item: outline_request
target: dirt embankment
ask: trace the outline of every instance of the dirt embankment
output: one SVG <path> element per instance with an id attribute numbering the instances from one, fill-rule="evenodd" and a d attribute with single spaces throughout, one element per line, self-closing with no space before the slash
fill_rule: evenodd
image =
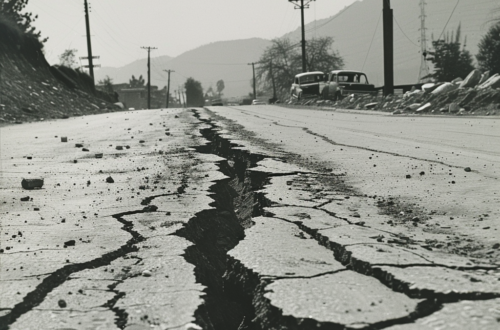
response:
<path id="1" fill-rule="evenodd" d="M 51 118 L 63 118 L 74 116 L 114 111 L 119 110 L 113 103 L 96 96 L 98 92 L 93 94 L 81 89 L 80 83 L 73 80 L 56 68 L 49 65 L 44 56 L 39 42 L 32 37 L 7 31 L 5 26 L 0 25 L 0 74 L 0 125 L 43 120 Z"/>

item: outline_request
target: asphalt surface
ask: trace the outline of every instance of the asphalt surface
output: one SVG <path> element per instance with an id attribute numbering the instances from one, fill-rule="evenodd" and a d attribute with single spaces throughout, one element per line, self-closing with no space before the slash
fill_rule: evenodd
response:
<path id="1" fill-rule="evenodd" d="M 249 106 L 124 112 L 13 126 L 1 127 L 1 148 L 0 329 L 309 329 L 318 327 L 328 329 L 497 329 L 500 325 L 500 263 L 499 204 L 500 127 L 499 118 L 421 117 L 397 117 L 379 113 L 331 111 L 265 106 Z M 22 179 L 44 178 L 43 189 L 26 190 L 21 187 Z"/>

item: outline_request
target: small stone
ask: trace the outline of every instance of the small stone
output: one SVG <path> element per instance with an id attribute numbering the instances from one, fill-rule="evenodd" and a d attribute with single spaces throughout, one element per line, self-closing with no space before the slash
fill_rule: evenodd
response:
<path id="1" fill-rule="evenodd" d="M 21 201 L 28 201 L 31 199 L 29 198 L 31 197 L 28 196 L 20 198 Z"/>
<path id="2" fill-rule="evenodd" d="M 82 151 L 87 152 L 90 150 L 87 148 L 82 148 Z"/>
<path id="3" fill-rule="evenodd" d="M 154 205 L 150 205 L 145 207 L 144 206 L 143 211 L 148 212 L 154 212 L 158 210 L 158 207 Z"/>
<path id="4" fill-rule="evenodd" d="M 23 179 L 21 183 L 22 187 L 25 189 L 32 190 L 30 189 L 40 188 L 42 187 L 44 183 L 44 179 Z"/>
<path id="5" fill-rule="evenodd" d="M 471 168 L 469 167 L 467 167 L 463 169 L 465 170 L 463 171 L 467 172 L 471 172 Z"/>
<path id="6" fill-rule="evenodd" d="M 76 242 L 75 240 L 70 240 L 65 242 L 64 243 L 64 247 L 71 246 L 75 246 Z"/>
<path id="7" fill-rule="evenodd" d="M 67 307 L 67 303 L 62 299 L 61 298 L 58 302 L 58 304 L 60 308 L 64 308 Z"/>
<path id="8" fill-rule="evenodd" d="M 142 276 L 147 277 L 151 277 L 152 275 L 151 271 L 147 270 L 145 270 L 142 272 Z"/>
<path id="9" fill-rule="evenodd" d="M 116 150 L 123 150 L 123 146 L 116 146 Z"/>
<path id="10" fill-rule="evenodd" d="M 95 156 L 95 158 L 99 158 L 97 159 L 103 158 L 103 153 L 96 153 Z"/>
<path id="11" fill-rule="evenodd" d="M 114 179 L 110 176 L 109 175 L 106 179 L 106 182 L 109 183 L 114 183 Z"/>
<path id="12" fill-rule="evenodd" d="M 491 247 L 494 249 L 499 249 L 500 247 L 500 243 L 496 243 Z"/>
<path id="13" fill-rule="evenodd" d="M 80 143 L 76 143 L 75 146 L 77 148 L 82 148 L 83 146 L 84 145 Z"/>
<path id="14" fill-rule="evenodd" d="M 67 137 L 61 137 L 61 142 L 67 142 L 68 141 Z"/>
<path id="15" fill-rule="evenodd" d="M 411 175 L 407 174 L 406 177 L 406 179 L 410 179 L 411 177 Z"/>
<path id="16" fill-rule="evenodd" d="M 192 323 L 189 323 L 184 326 L 184 330 L 202 330 L 204 329 L 196 324 Z M 178 118 L 178 116 L 174 116 L 177 118 Z"/>
<path id="17" fill-rule="evenodd" d="M 421 176 L 425 175 L 425 173 L 426 172 L 422 171 L 419 173 Z"/>

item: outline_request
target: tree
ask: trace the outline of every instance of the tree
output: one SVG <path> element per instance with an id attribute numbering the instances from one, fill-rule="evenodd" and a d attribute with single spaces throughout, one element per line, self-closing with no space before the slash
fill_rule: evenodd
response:
<path id="1" fill-rule="evenodd" d="M 142 76 L 141 74 L 137 80 L 133 74 L 131 78 L 129 81 L 129 87 L 132 88 L 140 88 L 145 86 L 145 81 Z"/>
<path id="2" fill-rule="evenodd" d="M 500 21 L 492 26 L 490 28 L 487 33 L 483 37 L 478 45 L 478 53 L 476 56 L 479 66 L 482 71 L 490 71 L 491 74 L 500 73 Z"/>
<path id="3" fill-rule="evenodd" d="M 225 87 L 224 81 L 222 79 L 218 81 L 217 80 L 216 86 L 218 94 L 219 94 L 219 99 L 221 96 L 221 94 Z"/>
<path id="4" fill-rule="evenodd" d="M 201 83 L 197 81 L 190 77 L 191 78 L 188 78 L 184 85 L 186 92 L 186 105 L 189 107 L 200 107 L 204 105 L 204 101 L 203 90 Z"/>
<path id="5" fill-rule="evenodd" d="M 423 78 L 432 78 L 436 81 L 451 81 L 457 77 L 464 78 L 474 69 L 472 62 L 472 57 L 469 51 L 464 48 L 460 49 L 461 45 L 460 41 L 461 33 L 461 27 L 459 23 L 456 33 L 456 37 L 452 32 L 451 38 L 447 32 L 445 39 L 434 40 L 432 41 L 433 51 L 429 51 L 429 55 L 427 59 L 433 63 L 434 67 L 434 72 Z"/>
<path id="6" fill-rule="evenodd" d="M 31 13 L 22 13 L 28 3 L 28 0 L 0 0 L 0 16 L 6 17 L 12 21 L 20 28 L 22 32 L 33 36 L 37 39 L 40 40 L 41 36 L 41 33 L 36 31 L 35 27 L 32 26 L 33 22 L 38 18 L 38 15 L 34 15 Z M 40 42 L 45 42 L 49 39 L 47 37 Z"/>
<path id="7" fill-rule="evenodd" d="M 288 94 L 295 75 L 301 71 L 301 53 L 299 50 L 300 43 L 294 44 L 288 38 L 272 39 L 272 45 L 268 47 L 260 58 L 256 70 L 256 79 L 261 90 L 272 90 L 273 86 L 273 80 L 278 95 L 285 98 Z M 306 45 L 306 64 L 309 71 L 319 71 L 328 72 L 337 69 L 341 69 L 344 65 L 342 57 L 336 51 L 332 51 L 332 47 L 334 40 L 330 37 L 322 37 L 309 40 Z"/>
<path id="8" fill-rule="evenodd" d="M 75 49 L 66 49 L 59 57 L 59 63 L 62 67 L 63 66 L 70 68 L 74 68 L 73 69 L 77 67 L 76 54 L 77 50 Z"/>
<path id="9" fill-rule="evenodd" d="M 112 94 L 114 93 L 113 84 L 113 80 L 108 76 L 106 76 L 103 80 L 99 80 L 97 84 L 103 86 L 104 91 L 110 94 Z"/>

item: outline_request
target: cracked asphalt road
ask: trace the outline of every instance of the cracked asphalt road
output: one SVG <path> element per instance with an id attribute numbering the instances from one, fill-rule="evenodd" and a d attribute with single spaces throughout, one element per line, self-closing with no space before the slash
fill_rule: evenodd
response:
<path id="1" fill-rule="evenodd" d="M 1 128 L 1 137 L 0 310 L 0 329 L 313 329 L 497 329 L 500 324 L 500 269 L 499 201 L 500 129 L 497 118 L 406 117 L 282 108 L 271 106 L 250 106 L 122 112 Z M 22 190 L 21 178 L 44 178 L 43 189 Z"/>

